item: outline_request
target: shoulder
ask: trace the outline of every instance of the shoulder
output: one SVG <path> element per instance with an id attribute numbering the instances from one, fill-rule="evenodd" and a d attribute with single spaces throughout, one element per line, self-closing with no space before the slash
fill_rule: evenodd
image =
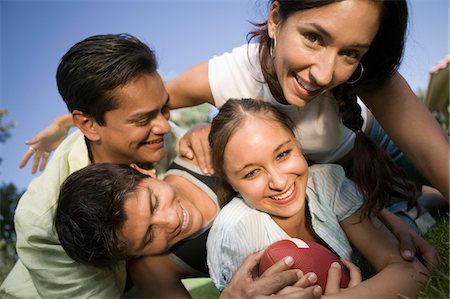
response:
<path id="1" fill-rule="evenodd" d="M 215 220 L 213 226 L 217 227 L 221 226 L 228 227 L 228 228 L 237 226 L 244 221 L 251 215 L 258 215 L 260 212 L 252 208 L 245 203 L 241 198 L 235 197 L 227 204 L 222 208 Z"/>
<path id="2" fill-rule="evenodd" d="M 224 102 L 230 98 L 242 98 L 251 97 L 256 98 L 261 97 L 262 93 L 267 91 L 262 91 L 265 80 L 262 73 L 259 61 L 258 48 L 258 44 L 246 44 L 241 46 L 219 56 L 216 56 L 209 60 L 208 67 L 208 78 L 216 106 L 220 107 Z"/>
<path id="3" fill-rule="evenodd" d="M 309 167 L 308 182 L 308 186 L 314 187 L 316 188 L 326 183 L 331 184 L 332 187 L 336 187 L 340 185 L 345 178 L 345 172 L 341 165 L 335 164 L 316 164 Z"/>
<path id="4" fill-rule="evenodd" d="M 50 233 L 52 230 L 54 214 L 58 199 L 60 187 L 66 178 L 72 173 L 88 165 L 89 159 L 86 145 L 82 134 L 78 130 L 67 138 L 58 148 L 55 152 L 44 172 L 36 178 L 31 181 L 26 191 L 19 200 L 15 214 L 15 222 L 18 224 L 15 230 L 30 234 L 33 231 L 38 231 L 36 227 L 43 227 Z"/>
<path id="5" fill-rule="evenodd" d="M 363 198 L 356 188 L 354 184 L 350 179 L 346 178 L 344 170 L 340 165 L 334 164 L 321 164 L 319 165 L 314 165 L 310 167 L 310 173 L 308 179 L 308 195 L 313 204 L 317 204 L 329 206 L 340 221 L 355 212 L 361 205 Z"/>
<path id="6" fill-rule="evenodd" d="M 252 208 L 245 203 L 241 198 L 236 197 L 224 207 L 220 211 L 215 219 L 208 237 L 210 240 L 214 239 L 223 241 L 222 245 L 228 243 L 234 243 L 237 239 L 241 238 L 245 239 L 249 236 L 255 235 L 260 233 L 259 230 L 264 230 L 264 227 L 270 217 L 266 214 Z"/>
<path id="7" fill-rule="evenodd" d="M 255 43 L 247 43 L 240 46 L 234 48 L 230 51 L 224 53 L 220 55 L 216 55 L 212 57 L 209 61 L 214 61 L 212 60 L 220 59 L 223 57 L 234 57 L 234 59 L 241 58 L 251 58 L 252 61 L 256 55 L 257 56 L 258 56 L 259 50 L 259 44 Z"/>

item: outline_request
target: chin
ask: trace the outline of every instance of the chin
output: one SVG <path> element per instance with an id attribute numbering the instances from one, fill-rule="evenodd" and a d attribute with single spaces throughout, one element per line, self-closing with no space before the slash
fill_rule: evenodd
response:
<path id="1" fill-rule="evenodd" d="M 165 155 L 165 152 L 163 148 L 162 149 L 156 152 L 154 152 L 150 154 L 145 155 L 143 160 L 147 162 L 145 163 L 157 163 L 162 161 Z"/>
<path id="2" fill-rule="evenodd" d="M 293 106 L 302 107 L 303 107 L 309 103 L 313 99 L 309 100 L 305 100 L 296 96 L 292 96 L 287 98 L 286 99 L 288 104 Z"/>

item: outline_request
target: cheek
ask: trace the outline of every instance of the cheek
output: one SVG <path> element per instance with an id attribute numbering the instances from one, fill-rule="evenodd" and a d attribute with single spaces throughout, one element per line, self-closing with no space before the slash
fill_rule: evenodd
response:
<path id="1" fill-rule="evenodd" d="M 266 189 L 267 185 L 263 179 L 258 179 L 239 184 L 234 187 L 237 192 L 241 194 L 250 205 L 255 206 L 264 196 L 264 192 Z"/>
<path id="2" fill-rule="evenodd" d="M 344 66 L 338 66 L 335 71 L 334 74 L 334 84 L 329 88 L 331 89 L 345 82 L 347 82 L 352 75 L 356 68 L 343 65 Z"/>

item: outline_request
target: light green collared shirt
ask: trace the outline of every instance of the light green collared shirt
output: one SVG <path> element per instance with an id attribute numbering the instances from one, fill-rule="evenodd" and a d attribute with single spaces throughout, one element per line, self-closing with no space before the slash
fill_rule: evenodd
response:
<path id="1" fill-rule="evenodd" d="M 126 278 L 125 262 L 121 262 L 108 268 L 99 268 L 80 264 L 71 259 L 62 248 L 53 224 L 60 186 L 70 174 L 86 166 L 90 163 L 86 144 L 83 135 L 80 131 L 76 131 L 67 138 L 56 150 L 45 171 L 31 182 L 27 190 L 20 200 L 16 210 L 15 219 L 15 227 L 17 235 L 17 251 L 19 260 L 0 287 L 0 298 L 107 298 L 119 298 L 123 292 Z"/>

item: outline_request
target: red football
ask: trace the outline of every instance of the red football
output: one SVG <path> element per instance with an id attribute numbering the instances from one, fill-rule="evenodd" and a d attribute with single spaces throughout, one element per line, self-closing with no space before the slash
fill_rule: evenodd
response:
<path id="1" fill-rule="evenodd" d="M 340 258 L 330 250 L 319 244 L 311 241 L 305 241 L 298 239 L 291 240 L 281 240 L 274 243 L 267 247 L 260 262 L 259 269 L 259 273 L 261 276 L 263 272 L 275 263 L 286 256 L 292 256 L 294 260 L 294 264 L 292 268 L 300 269 L 305 273 L 312 272 L 316 273 L 318 280 L 317 284 L 325 289 L 328 273 L 331 263 L 336 262 L 340 262 Z M 347 268 L 341 264 L 342 267 L 341 288 L 344 288 L 348 286 L 350 276 Z"/>

